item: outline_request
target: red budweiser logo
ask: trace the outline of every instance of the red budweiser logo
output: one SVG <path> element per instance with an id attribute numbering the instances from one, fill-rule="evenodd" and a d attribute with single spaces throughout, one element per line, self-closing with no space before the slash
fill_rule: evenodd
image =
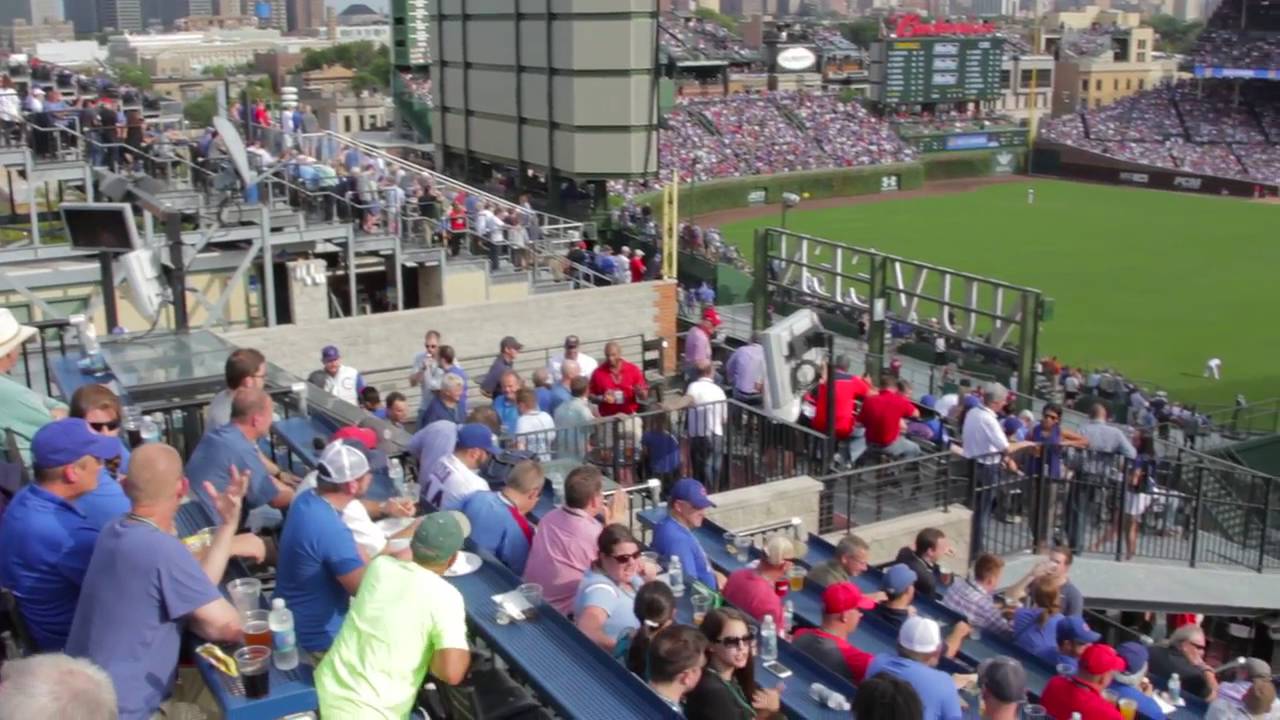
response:
<path id="1" fill-rule="evenodd" d="M 946 35 L 982 35 L 995 33 L 996 29 L 994 25 L 984 22 L 948 22 L 944 21 L 926 22 L 918 15 L 910 14 L 898 18 L 894 33 L 898 38 Z"/>

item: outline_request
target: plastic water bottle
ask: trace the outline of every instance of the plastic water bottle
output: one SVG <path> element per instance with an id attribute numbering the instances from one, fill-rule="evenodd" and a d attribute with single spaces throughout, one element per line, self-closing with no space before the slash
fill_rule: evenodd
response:
<path id="1" fill-rule="evenodd" d="M 783 608 L 782 623 L 780 630 L 789 635 L 792 631 L 794 617 L 794 606 L 792 600 L 788 599 L 784 602 Z"/>
<path id="2" fill-rule="evenodd" d="M 682 597 L 685 591 L 684 579 L 682 567 L 678 556 L 672 555 L 670 559 L 668 567 L 669 585 L 675 597 Z"/>
<path id="3" fill-rule="evenodd" d="M 1077 712 L 1073 712 L 1071 715 L 1070 720 L 1083 720 L 1082 717 L 1081 713 Z"/>
<path id="4" fill-rule="evenodd" d="M 772 614 L 767 614 L 764 617 L 760 630 L 760 658 L 765 662 L 776 661 L 778 654 L 778 644 L 777 629 Z"/>
<path id="5" fill-rule="evenodd" d="M 825 705 L 828 699 L 832 694 L 831 690 L 821 683 L 816 682 L 811 684 L 810 689 L 810 696 L 818 705 Z"/>
<path id="6" fill-rule="evenodd" d="M 272 634 L 272 653 L 277 669 L 285 671 L 294 669 L 299 664 L 299 660 L 292 612 L 286 608 L 284 598 L 277 597 L 272 600 L 272 609 L 269 614 L 268 619 L 269 627 Z"/>
<path id="7" fill-rule="evenodd" d="M 388 461 L 388 471 L 390 479 L 398 495 L 403 496 L 405 493 L 405 473 L 402 464 L 398 458 L 390 458 Z"/>
<path id="8" fill-rule="evenodd" d="M 161 437 L 160 423 L 164 420 L 158 413 L 151 416 L 143 416 L 139 422 L 139 427 L 142 443 L 147 444 L 159 442 Z"/>
<path id="9" fill-rule="evenodd" d="M 1177 705 L 1181 705 L 1181 682 L 1178 673 L 1172 673 L 1169 678 L 1167 684 L 1167 691 L 1170 697 L 1172 704 Z"/>

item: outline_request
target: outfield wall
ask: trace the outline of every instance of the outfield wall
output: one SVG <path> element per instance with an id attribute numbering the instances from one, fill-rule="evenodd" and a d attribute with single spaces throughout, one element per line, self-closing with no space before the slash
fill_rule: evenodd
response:
<path id="1" fill-rule="evenodd" d="M 1205 194 L 1254 197 L 1257 189 L 1261 188 L 1268 194 L 1276 194 L 1278 190 L 1276 185 L 1231 178 L 1180 171 L 1123 160 L 1067 145 L 1038 142 L 1035 147 L 1032 162 L 1033 171 L 1038 174 L 1103 183 Z"/>

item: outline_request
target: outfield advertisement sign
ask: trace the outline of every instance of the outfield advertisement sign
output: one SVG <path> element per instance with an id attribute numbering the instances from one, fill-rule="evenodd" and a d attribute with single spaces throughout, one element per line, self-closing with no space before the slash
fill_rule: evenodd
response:
<path id="1" fill-rule="evenodd" d="M 945 150 L 962 150 L 979 149 L 999 146 L 999 142 L 986 133 L 981 133 L 977 134 L 954 135 L 945 137 Z"/>
<path id="2" fill-rule="evenodd" d="M 1017 160 L 1017 156 L 1013 151 L 1003 150 L 992 154 L 992 172 L 996 175 L 1008 175 L 1013 174 L 1016 170 Z"/>
<path id="3" fill-rule="evenodd" d="M 886 175 L 881 177 L 880 186 L 880 192 L 895 192 L 899 190 L 900 186 L 900 179 L 898 175 Z"/>
<path id="4" fill-rule="evenodd" d="M 763 188 L 757 188 L 748 192 L 747 197 L 747 204 L 750 206 L 756 206 L 765 204 L 767 201 L 767 190 Z"/>
<path id="5" fill-rule="evenodd" d="M 1278 188 L 1274 185 L 1265 185 L 1241 180 L 1205 175 L 1196 176 L 1178 173 L 1153 170 L 1138 172 L 1100 165 L 1091 165 L 1072 162 L 1063 162 L 1055 167 L 1037 162 L 1037 168 L 1042 172 L 1068 177 L 1140 187 L 1217 195 L 1231 195 L 1241 197 L 1253 197 L 1260 189 L 1273 194 Z"/>

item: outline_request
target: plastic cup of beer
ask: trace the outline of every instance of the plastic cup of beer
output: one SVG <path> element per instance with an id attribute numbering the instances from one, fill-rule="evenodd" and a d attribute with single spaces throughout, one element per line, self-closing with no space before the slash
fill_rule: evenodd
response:
<path id="1" fill-rule="evenodd" d="M 737 551 L 736 540 L 736 535 L 733 531 L 723 533 L 724 541 L 726 552 L 732 555 L 736 555 Z"/>
<path id="2" fill-rule="evenodd" d="M 251 645 L 235 650 L 234 657 L 244 688 L 246 698 L 261 698 L 269 695 L 269 672 L 271 653 L 271 648 L 255 645 Z"/>
<path id="3" fill-rule="evenodd" d="M 740 563 L 747 563 L 750 559 L 750 550 L 753 542 L 749 536 L 735 536 L 734 542 L 736 553 L 736 560 Z"/>
<path id="4" fill-rule="evenodd" d="M 249 646 L 255 646 L 272 647 L 272 634 L 269 627 L 269 611 L 262 609 L 256 609 L 243 614 L 243 623 L 244 645 Z"/>
<path id="5" fill-rule="evenodd" d="M 691 598 L 693 610 L 693 625 L 700 626 L 705 616 L 711 605 L 711 596 L 700 593 L 694 593 Z"/>
<path id="6" fill-rule="evenodd" d="M 542 603 L 543 599 L 543 589 L 540 584 L 532 583 L 527 583 L 518 586 L 516 590 L 529 606 L 528 608 L 523 610 L 526 620 L 532 620 L 537 618 L 538 608 Z"/>
<path id="7" fill-rule="evenodd" d="M 1124 720 L 1135 720 L 1137 711 L 1137 701 L 1132 698 L 1120 698 L 1117 704 L 1121 714 Z"/>
<path id="8" fill-rule="evenodd" d="M 261 609 L 261 599 L 262 582 L 256 578 L 240 578 L 229 582 L 226 586 L 232 603 L 243 616 L 250 611 Z"/>
<path id="9" fill-rule="evenodd" d="M 790 587 L 791 592 L 799 592 L 803 590 L 806 571 L 803 567 L 793 565 L 790 569 L 788 575 L 789 575 Z"/>

